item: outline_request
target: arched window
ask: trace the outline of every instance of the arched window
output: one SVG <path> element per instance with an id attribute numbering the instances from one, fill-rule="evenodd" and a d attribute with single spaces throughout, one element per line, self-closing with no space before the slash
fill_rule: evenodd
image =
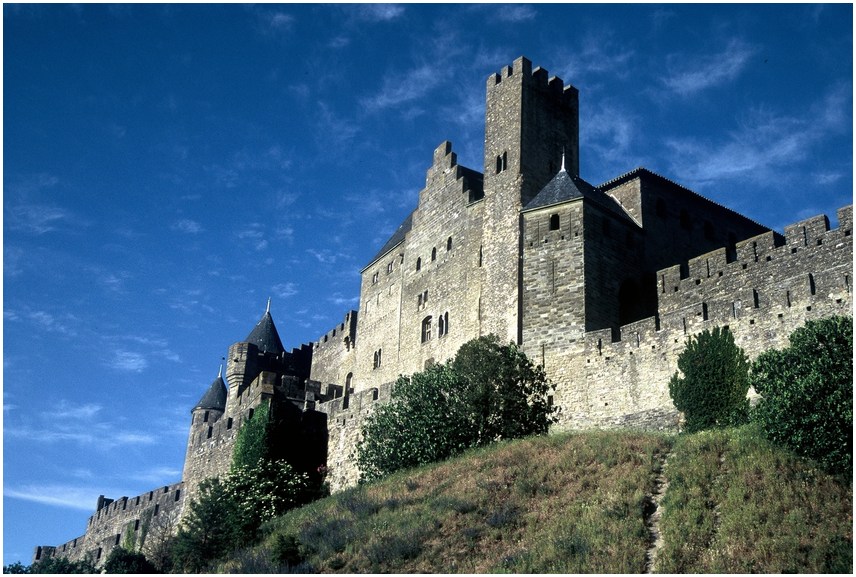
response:
<path id="1" fill-rule="evenodd" d="M 418 257 L 416 263 L 416 271 L 420 271 L 421 269 L 421 257 Z"/>
<path id="2" fill-rule="evenodd" d="M 431 260 L 432 262 L 436 260 L 437 251 L 435 246 L 433 249 L 432 247 Z"/>
<path id="3" fill-rule="evenodd" d="M 421 342 L 423 343 L 427 342 L 431 340 L 432 322 L 432 317 L 429 315 L 423 319 L 422 323 L 421 332 Z"/>
<path id="4" fill-rule="evenodd" d="M 352 393 L 352 386 L 353 374 L 354 373 L 350 372 L 346 375 L 345 388 L 346 394 L 350 394 L 351 391 Z"/>
<path id="5" fill-rule="evenodd" d="M 447 240 L 446 250 L 449 251 L 452 249 L 452 238 L 450 235 Z"/>
<path id="6" fill-rule="evenodd" d="M 560 226 L 560 218 L 558 214 L 554 214 L 550 216 L 550 224 L 549 229 L 552 230 L 559 230 Z"/>
<path id="7" fill-rule="evenodd" d="M 438 337 L 443 337 L 445 333 L 445 323 L 443 315 L 438 316 Z"/>

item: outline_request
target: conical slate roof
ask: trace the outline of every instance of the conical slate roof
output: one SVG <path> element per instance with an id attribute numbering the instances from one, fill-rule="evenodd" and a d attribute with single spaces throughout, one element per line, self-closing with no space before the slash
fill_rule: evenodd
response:
<path id="1" fill-rule="evenodd" d="M 268 303 L 268 308 L 263 316 L 249 335 L 249 336 L 244 340 L 257 346 L 261 352 L 280 353 L 285 351 L 277 331 L 270 313 L 270 303 Z"/>
<path id="2" fill-rule="evenodd" d="M 203 396 L 192 410 L 193 411 L 199 409 L 225 411 L 227 398 L 227 388 L 221 374 L 217 376 Z"/>

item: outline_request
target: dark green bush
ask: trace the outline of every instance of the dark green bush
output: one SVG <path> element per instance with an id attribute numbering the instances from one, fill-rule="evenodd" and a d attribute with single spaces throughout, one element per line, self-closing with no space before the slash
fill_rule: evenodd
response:
<path id="1" fill-rule="evenodd" d="M 154 565 L 147 560 L 144 554 L 127 550 L 122 547 L 115 547 L 110 553 L 105 561 L 104 572 L 110 574 L 147 574 L 158 573 Z"/>
<path id="2" fill-rule="evenodd" d="M 759 423 L 767 438 L 802 455 L 819 461 L 829 472 L 850 474 L 852 466 L 853 433 L 852 424 L 853 376 L 852 367 L 853 345 L 851 317 L 832 317 L 808 322 L 790 336 L 790 346 L 782 351 L 773 350 L 760 355 L 753 364 L 750 382 L 762 398 L 753 412 L 753 420 Z"/>
<path id="3" fill-rule="evenodd" d="M 87 560 L 73 561 L 63 557 L 52 557 L 35 563 L 30 566 L 27 572 L 34 574 L 91 574 L 100 572 L 91 561 Z"/>
<path id="4" fill-rule="evenodd" d="M 669 383 L 669 393 L 677 409 L 683 412 L 686 420 L 685 429 L 689 433 L 711 428 L 738 425 L 747 422 L 749 405 L 747 398 L 749 362 L 747 356 L 735 343 L 732 334 L 726 329 L 716 327 L 712 331 L 706 330 L 698 335 L 689 338 L 685 349 L 678 358 L 678 367 L 683 377 L 676 371 Z"/>
<path id="5" fill-rule="evenodd" d="M 390 403 L 379 406 L 363 425 L 363 436 L 357 446 L 357 462 L 364 481 L 377 479 L 395 471 L 449 458 L 468 448 L 483 445 L 500 440 L 545 433 L 552 422 L 554 409 L 548 404 L 548 393 L 551 387 L 542 368 L 534 365 L 514 343 L 501 345 L 497 337 L 492 334 L 463 344 L 454 360 L 444 364 L 438 364 L 410 377 L 400 377 L 393 387 Z"/>

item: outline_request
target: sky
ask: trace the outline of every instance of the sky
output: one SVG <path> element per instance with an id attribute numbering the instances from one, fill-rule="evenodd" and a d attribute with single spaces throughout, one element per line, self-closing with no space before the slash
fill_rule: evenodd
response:
<path id="1" fill-rule="evenodd" d="M 522 55 L 580 90 L 580 173 L 595 186 L 642 166 L 774 229 L 823 212 L 836 224 L 835 211 L 853 197 L 853 17 L 851 5 L 553 5 L 105 5 L 3 5 L 3 563 L 30 562 L 35 545 L 57 545 L 82 535 L 99 496 L 133 496 L 180 480 L 191 409 L 214 379 L 230 344 L 246 339 L 271 298 L 271 312 L 286 348 L 317 340 L 358 306 L 360 271 L 415 206 L 436 146 L 449 139 L 461 165 L 483 171 L 484 99 L 487 77 Z"/>

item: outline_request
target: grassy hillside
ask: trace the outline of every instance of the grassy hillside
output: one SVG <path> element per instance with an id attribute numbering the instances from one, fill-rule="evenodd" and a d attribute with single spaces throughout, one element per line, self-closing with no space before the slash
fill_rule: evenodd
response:
<path id="1" fill-rule="evenodd" d="M 653 564 L 653 572 L 852 572 L 852 485 L 838 482 L 806 462 L 768 444 L 749 428 L 676 437 L 625 432 L 592 432 L 533 438 L 477 450 L 450 461 L 394 475 L 382 482 L 344 492 L 294 511 L 268 524 L 264 541 L 254 549 L 242 551 L 217 569 L 222 572 L 483 572 L 642 573 Z"/>

